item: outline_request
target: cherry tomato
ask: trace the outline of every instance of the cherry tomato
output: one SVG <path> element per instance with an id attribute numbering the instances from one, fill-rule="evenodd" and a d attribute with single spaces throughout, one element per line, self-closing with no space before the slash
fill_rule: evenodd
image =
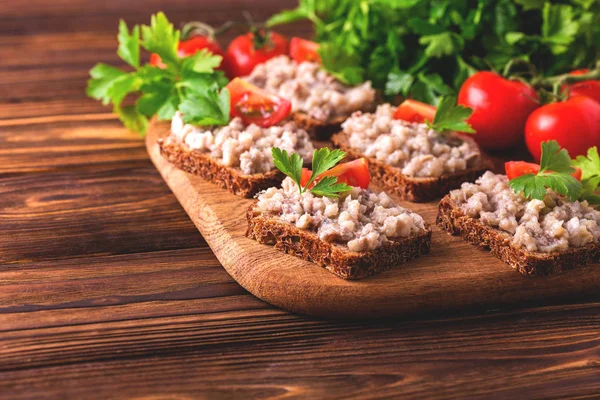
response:
<path id="1" fill-rule="evenodd" d="M 482 71 L 474 74 L 463 83 L 458 96 L 458 103 L 469 107 L 474 110 L 468 121 L 477 133 L 472 137 L 483 147 L 487 149 L 501 149 L 513 146 L 522 140 L 525 125 L 527 118 L 539 105 L 539 97 L 533 88 L 520 81 L 506 79 L 495 73 L 486 71 Z"/>
<path id="2" fill-rule="evenodd" d="M 552 103 L 543 106 L 534 111 L 528 118 L 525 128 L 525 141 L 530 152 L 536 161 L 540 161 L 541 151 L 541 141 L 556 140 L 562 148 L 566 149 L 572 158 L 586 154 L 588 148 L 595 146 L 600 146 L 600 104 L 588 97 L 582 96 L 574 96 L 563 102 Z"/>
<path id="3" fill-rule="evenodd" d="M 267 92 L 239 78 L 235 78 L 226 86 L 230 94 L 230 113 L 231 117 L 241 117 L 245 124 L 255 124 L 262 127 L 268 127 L 276 124 L 288 116 L 291 111 L 291 102 L 287 100 Z"/>
<path id="4" fill-rule="evenodd" d="M 567 85 L 563 85 L 561 89 L 563 91 L 568 91 L 568 96 L 572 97 L 580 95 L 589 97 L 600 103 L 600 81 L 592 80 L 587 80 Z M 580 69 L 571 72 L 570 75 L 582 75 L 588 73 L 590 69 Z"/>
<path id="5" fill-rule="evenodd" d="M 505 163 L 505 169 L 507 177 L 511 180 L 522 175 L 529 174 L 536 174 L 539 170 L 540 166 L 538 164 L 522 161 L 510 161 Z M 582 176 L 582 171 L 579 167 L 575 167 L 575 172 L 571 173 L 573 177 L 580 181 Z"/>
<path id="6" fill-rule="evenodd" d="M 289 46 L 288 41 L 284 36 L 274 32 L 270 32 L 268 39 L 263 47 L 255 48 L 254 33 L 249 33 L 236 37 L 228 46 L 226 55 L 228 66 L 233 77 L 239 77 L 249 75 L 257 64 L 263 63 L 276 56 L 288 54 L 288 50 Z"/>
<path id="7" fill-rule="evenodd" d="M 290 42 L 290 57 L 297 63 L 301 63 L 305 61 L 321 63 L 320 57 L 317 51 L 319 47 L 319 44 L 315 42 L 297 37 L 293 37 Z"/>
<path id="8" fill-rule="evenodd" d="M 192 55 L 202 49 L 207 49 L 213 54 L 222 56 L 225 54 L 217 42 L 209 37 L 197 35 L 192 37 L 189 39 L 180 41 L 178 48 L 178 53 L 179 57 L 184 57 Z M 150 57 L 150 64 L 164 69 L 166 66 L 162 61 L 158 54 L 153 53 Z"/>
<path id="9" fill-rule="evenodd" d="M 370 181 L 370 175 L 367 162 L 363 157 L 352 161 L 340 164 L 320 175 L 316 178 L 311 187 L 323 177 L 328 176 L 335 176 L 338 178 L 338 182 L 347 184 L 351 186 L 359 187 L 364 189 L 368 188 Z M 302 168 L 301 185 L 304 186 L 308 183 L 312 172 L 306 168 Z"/>
<path id="10" fill-rule="evenodd" d="M 397 108 L 394 114 L 393 118 L 410 122 L 423 123 L 427 120 L 433 122 L 436 112 L 436 107 L 431 105 L 414 100 L 409 99 L 402 102 Z"/>

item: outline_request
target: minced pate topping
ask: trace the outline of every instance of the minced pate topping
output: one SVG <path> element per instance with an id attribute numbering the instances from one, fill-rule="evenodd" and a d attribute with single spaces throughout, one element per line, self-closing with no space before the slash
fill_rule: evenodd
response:
<path id="1" fill-rule="evenodd" d="M 298 187 L 289 176 L 282 183 L 282 189 L 272 187 L 259 194 L 257 206 L 259 210 L 275 215 L 301 229 L 313 230 L 321 240 L 342 244 L 346 244 L 349 250 L 357 252 L 374 250 L 394 238 L 403 238 L 425 229 L 424 221 L 421 216 L 394 203 L 392 199 L 384 193 L 377 194 L 370 190 L 354 187 L 348 195 L 337 198 L 318 197 L 309 192 L 304 192 L 301 196 Z"/>
<path id="2" fill-rule="evenodd" d="M 375 92 L 369 81 L 357 86 L 351 87 L 344 85 L 322 69 L 318 63 L 306 61 L 298 64 L 286 56 L 278 56 L 256 66 L 252 73 L 243 79 L 272 93 L 287 99 L 292 102 L 292 111 L 298 111 L 303 112 L 316 119 L 323 121 L 327 121 L 337 117 L 346 117 L 355 111 L 371 107 L 375 99 Z"/>
<path id="3" fill-rule="evenodd" d="M 514 246 L 528 250 L 547 253 L 564 251 L 571 247 L 580 247 L 590 243 L 597 243 L 600 239 L 600 212 L 589 206 L 586 201 L 571 201 L 549 190 L 543 200 L 526 200 L 522 194 L 517 194 L 509 187 L 507 177 L 487 171 L 474 183 L 463 183 L 461 188 L 450 192 L 450 197 L 464 214 L 479 220 L 485 224 L 509 233 L 513 236 L 512 242 Z"/>
<path id="4" fill-rule="evenodd" d="M 412 123 L 392 118 L 396 108 L 388 104 L 379 105 L 375 113 L 363 113 L 359 111 L 355 113 L 341 125 L 348 137 L 350 146 L 367 157 L 374 158 L 388 165 L 401 169 L 404 175 L 416 177 L 438 177 L 446 174 L 450 174 L 473 167 L 479 160 L 481 156 L 479 148 L 471 138 L 452 133 L 440 135 L 423 123 Z"/>
<path id="5" fill-rule="evenodd" d="M 167 140 L 175 140 L 183 144 L 191 150 L 207 153 L 227 167 L 239 167 L 244 174 L 255 174 L 267 172 L 274 168 L 271 151 L 271 147 L 277 147 L 290 153 L 294 152 L 299 154 L 306 162 L 310 162 L 314 148 L 306 131 L 297 127 L 294 122 L 263 128 L 253 124 L 245 126 L 240 118 L 233 118 L 227 126 L 217 127 L 208 127 L 196 126 L 184 123 L 180 114 L 176 113 L 172 120 L 171 127 L 171 133 Z"/>

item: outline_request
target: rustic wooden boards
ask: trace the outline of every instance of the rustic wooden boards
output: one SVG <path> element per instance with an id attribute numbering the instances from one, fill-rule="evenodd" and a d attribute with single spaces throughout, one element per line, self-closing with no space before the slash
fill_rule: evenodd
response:
<path id="1" fill-rule="evenodd" d="M 476 397 L 516 398 L 593 397 L 600 392 L 598 373 L 600 302 L 449 316 L 433 315 L 365 323 L 322 320 L 296 315 L 275 308 L 247 293 L 223 269 L 150 161 L 140 137 L 125 130 L 108 109 L 84 96 L 87 72 L 95 62 L 116 63 L 116 34 L 119 17 L 130 23 L 148 23 L 149 13 L 161 9 L 178 24 L 187 19 L 202 19 L 217 25 L 230 18 L 241 18 L 240 10 L 251 9 L 256 20 L 264 20 L 275 10 L 295 6 L 295 0 L 240 1 L 150 0 L 140 8 L 138 2 L 70 0 L 2 3 L 0 14 L 0 214 L 0 397 L 15 399 L 50 398 L 64 399 L 109 398 L 256 398 L 305 397 L 321 399 L 395 397 L 422 399 Z M 299 33 L 297 27 L 289 27 L 288 33 Z"/>
<path id="2" fill-rule="evenodd" d="M 147 138 L 147 147 L 151 158 L 163 177 L 228 273 L 246 289 L 258 297 L 274 305 L 296 312 L 334 318 L 350 317 L 365 318 L 472 309 L 485 309 L 508 305 L 525 306 L 533 303 L 554 302 L 566 299 L 572 300 L 597 295 L 600 284 L 600 267 L 595 264 L 553 277 L 524 277 L 494 257 L 489 252 L 465 243 L 462 239 L 448 235 L 434 226 L 431 254 L 378 275 L 358 281 L 344 281 L 316 265 L 280 252 L 270 246 L 262 245 L 245 237 L 246 221 L 244 213 L 253 200 L 239 198 L 198 177 L 179 170 L 165 160 L 160 154 L 155 140 L 169 129 L 164 123 L 152 127 Z M 418 204 L 405 202 L 404 205 L 420 213 L 430 225 L 435 225 L 437 203 Z"/>

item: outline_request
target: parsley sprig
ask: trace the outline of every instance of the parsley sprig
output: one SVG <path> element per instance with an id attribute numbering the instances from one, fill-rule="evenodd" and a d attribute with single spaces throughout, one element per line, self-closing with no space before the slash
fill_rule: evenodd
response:
<path id="1" fill-rule="evenodd" d="M 90 72 L 91 78 L 88 82 L 87 95 L 101 101 L 106 105 L 112 104 L 114 111 L 126 127 L 144 135 L 147 129 L 149 118 L 156 115 L 159 120 L 170 120 L 176 111 L 180 111 L 185 122 L 200 125 L 226 125 L 229 121 L 229 93 L 224 87 L 228 81 L 222 72 L 214 70 L 221 64 L 222 57 L 203 50 L 191 56 L 182 58 L 177 54 L 180 37 L 180 31 L 176 31 L 163 12 L 151 16 L 151 25 L 135 26 L 130 30 L 122 19 L 119 26 L 117 55 L 134 70 L 128 71 L 101 63 L 94 66 Z M 165 65 L 164 69 L 148 64 L 140 66 L 140 47 L 149 52 L 157 54 Z M 137 98 L 133 104 L 124 105 L 126 97 L 131 95 Z"/>
<path id="2" fill-rule="evenodd" d="M 301 184 L 303 161 L 301 157 L 296 153 L 288 154 L 286 150 L 282 150 L 276 147 L 272 149 L 272 154 L 275 166 L 282 172 L 293 180 L 297 184 L 301 194 L 307 191 L 309 191 L 318 196 L 337 197 L 341 194 L 350 190 L 350 186 L 344 183 L 339 183 L 336 176 L 319 176 L 325 173 L 336 165 L 345 157 L 346 153 L 338 149 L 332 150 L 326 148 L 322 148 L 314 151 L 312 162 L 312 172 L 310 177 L 305 186 Z M 312 187 L 310 186 L 319 178 Z"/>
<path id="3" fill-rule="evenodd" d="M 430 128 L 441 134 L 452 132 L 475 133 L 475 131 L 467 121 L 473 112 L 471 108 L 456 104 L 457 98 L 453 96 L 444 96 L 438 106 L 433 122 L 426 122 Z"/>
<path id="4" fill-rule="evenodd" d="M 598 187 L 600 184 L 600 158 L 597 147 L 595 146 L 587 150 L 587 157 L 582 155 L 578 156 L 573 162 L 574 166 L 579 167 L 582 171 L 582 182 L 581 199 L 588 201 L 589 204 L 596 205 L 600 205 L 600 197 L 598 193 Z"/>
<path id="5" fill-rule="evenodd" d="M 366 79 L 388 96 L 399 95 L 436 105 L 442 96 L 457 93 L 465 80 L 478 70 L 501 70 L 510 59 L 526 59 L 535 65 L 540 75 L 550 76 L 580 68 L 593 66 L 598 56 L 597 48 L 600 20 L 600 2 L 591 0 L 552 1 L 536 0 L 471 0 L 467 1 L 445 0 L 426 1 L 418 0 L 299 0 L 296 8 L 278 13 L 266 21 L 269 27 L 305 20 L 313 24 L 315 35 L 314 40 L 321 44 L 320 51 L 324 68 L 346 82 L 359 83 Z"/>
<path id="6" fill-rule="evenodd" d="M 527 199 L 537 199 L 542 200 L 546 194 L 546 189 L 550 189 L 568 198 L 573 201 L 579 199 L 582 193 L 582 184 L 571 174 L 576 171 L 573 166 L 567 150 L 561 148 L 555 140 L 541 143 L 542 149 L 542 153 L 540 163 L 540 168 L 537 174 L 526 174 L 510 180 L 509 185 L 516 193 L 522 193 Z"/>

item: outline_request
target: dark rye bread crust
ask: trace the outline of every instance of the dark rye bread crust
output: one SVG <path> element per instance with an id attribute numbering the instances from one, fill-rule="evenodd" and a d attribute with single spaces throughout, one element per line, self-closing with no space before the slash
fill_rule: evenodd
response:
<path id="1" fill-rule="evenodd" d="M 439 204 L 436 222 L 440 228 L 453 235 L 459 235 L 468 242 L 480 247 L 489 248 L 492 254 L 524 275 L 533 276 L 545 276 L 557 273 L 580 266 L 584 266 L 591 262 L 597 261 L 600 254 L 600 249 L 596 244 L 590 244 L 577 248 L 572 248 L 562 252 L 552 253 L 530 252 L 521 248 L 512 247 L 511 242 L 511 235 L 484 224 L 477 219 L 467 216 L 456 208 L 448 195 L 443 198 Z"/>
<path id="2" fill-rule="evenodd" d="M 247 213 L 248 226 L 246 236 L 264 244 L 274 245 L 276 249 L 322 266 L 339 277 L 350 280 L 360 279 L 389 269 L 398 264 L 404 263 L 430 251 L 431 241 L 431 229 L 427 225 L 425 231 L 417 235 L 392 241 L 376 250 L 368 252 L 352 252 L 348 248 L 333 244 L 319 239 L 315 233 L 307 230 L 301 229 L 274 216 L 256 211 L 256 202 L 248 208 Z"/>
<path id="3" fill-rule="evenodd" d="M 341 123 L 345 121 L 346 117 L 339 117 L 329 121 L 324 121 L 316 119 L 302 112 L 293 112 L 291 115 L 292 120 L 301 128 L 307 131 L 307 132 L 312 139 L 320 141 L 329 139 L 333 133 L 338 132 L 341 127 Z"/>
<path id="4" fill-rule="evenodd" d="M 335 146 L 345 151 L 349 160 L 363 157 L 367 160 L 372 178 L 378 183 L 387 191 L 395 194 L 404 200 L 415 202 L 426 202 L 434 200 L 443 196 L 451 190 L 459 187 L 464 182 L 474 181 L 487 170 L 492 168 L 492 161 L 483 155 L 478 165 L 455 174 L 449 175 L 443 175 L 439 177 L 410 177 L 402 174 L 400 169 L 383 163 L 377 160 L 366 157 L 349 145 L 347 135 L 343 132 L 334 134 L 331 140 Z"/>
<path id="5" fill-rule="evenodd" d="M 171 163 L 180 169 L 199 176 L 227 190 L 236 195 L 243 197 L 250 198 L 260 191 L 273 186 L 278 186 L 285 176 L 279 170 L 273 170 L 266 173 L 248 175 L 244 174 L 238 169 L 224 166 L 219 164 L 214 158 L 196 151 L 190 150 L 178 143 L 166 140 L 166 136 L 157 140 L 161 154 Z"/>

